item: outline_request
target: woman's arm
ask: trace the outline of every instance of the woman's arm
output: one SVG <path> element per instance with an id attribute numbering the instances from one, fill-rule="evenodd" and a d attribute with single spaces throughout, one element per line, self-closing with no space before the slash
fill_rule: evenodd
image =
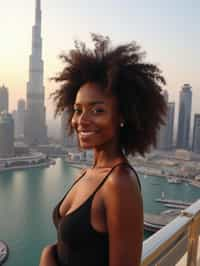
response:
<path id="1" fill-rule="evenodd" d="M 120 167 L 121 168 L 115 169 L 109 178 L 107 183 L 105 187 L 104 197 L 106 210 L 106 214 L 109 237 L 109 266 L 139 266 L 140 264 L 142 248 L 143 236 L 143 206 L 141 194 L 139 188 L 135 174 L 131 173 L 127 170 Z"/>
<path id="2" fill-rule="evenodd" d="M 43 249 L 40 260 L 40 262 L 39 266 L 59 266 L 57 262 L 56 261 L 56 244 L 54 245 L 49 245 Z"/>

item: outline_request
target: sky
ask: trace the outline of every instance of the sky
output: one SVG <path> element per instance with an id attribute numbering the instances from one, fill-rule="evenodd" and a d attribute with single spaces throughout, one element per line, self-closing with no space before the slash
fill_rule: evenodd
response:
<path id="1" fill-rule="evenodd" d="M 99 33 L 103 35 L 107 35 L 111 38 L 113 45 L 129 42 L 135 40 L 147 54 L 145 61 L 155 63 L 163 70 L 163 74 L 168 84 L 162 89 L 167 89 L 169 94 L 169 99 L 176 102 L 176 114 L 178 110 L 178 103 L 179 91 L 184 83 L 191 83 L 193 94 L 192 112 L 200 112 L 200 106 L 197 105 L 200 98 L 200 26 L 200 0 L 170 0 L 166 1 L 160 0 L 122 0 L 75 0 L 71 1 L 63 0 L 41 0 L 42 14 L 42 27 L 43 49 L 44 71 L 44 81 L 46 98 L 47 116 L 48 120 L 52 119 L 53 109 L 53 105 L 48 96 L 57 86 L 48 80 L 61 70 L 63 66 L 58 57 L 64 51 L 69 51 L 73 46 L 74 39 L 79 39 L 85 41 L 89 46 L 91 45 L 90 36 L 91 32 Z M 0 0 L 0 85 L 5 84 L 9 90 L 10 112 L 16 108 L 18 99 L 26 97 L 26 82 L 28 81 L 29 59 L 31 52 L 32 27 L 34 23 L 35 11 L 35 0 Z"/>

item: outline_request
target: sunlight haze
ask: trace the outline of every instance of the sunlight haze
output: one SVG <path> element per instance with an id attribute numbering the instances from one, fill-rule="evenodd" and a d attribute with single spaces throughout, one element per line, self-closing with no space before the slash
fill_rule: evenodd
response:
<path id="1" fill-rule="evenodd" d="M 46 98 L 47 116 L 49 120 L 52 116 L 52 105 L 48 98 L 49 94 L 55 86 L 49 79 L 62 69 L 62 65 L 57 56 L 63 51 L 67 51 L 73 47 L 73 41 L 77 38 L 91 44 L 89 33 L 94 32 L 109 36 L 113 42 L 113 45 L 134 40 L 147 52 L 147 56 L 146 60 L 157 64 L 162 70 L 167 82 L 165 89 L 169 91 L 170 100 L 176 102 L 176 113 L 178 108 L 178 98 L 181 87 L 184 83 L 190 83 L 193 89 L 193 112 L 200 112 L 198 104 L 200 82 L 199 73 L 200 65 L 199 61 L 200 33 L 200 19 L 199 15 L 200 11 L 200 1 L 174 1 L 170 0 L 166 2 L 160 1 L 132 1 L 127 0 L 123 1 L 110 0 L 104 1 L 89 1 L 77 0 L 73 1 L 57 0 L 41 0 L 42 14 L 42 27 L 43 49 L 44 71 L 44 81 Z M 32 28 L 34 23 L 35 9 L 35 0 L 22 0 L 14 1 L 8 0 L 6 1 L 1 1 L 0 18 L 1 21 L 0 26 L 1 37 L 0 46 L 0 86 L 4 83 L 9 89 L 10 112 L 15 108 L 19 98 L 25 98 L 26 94 L 26 82 L 28 81 L 29 59 L 31 52 Z"/>

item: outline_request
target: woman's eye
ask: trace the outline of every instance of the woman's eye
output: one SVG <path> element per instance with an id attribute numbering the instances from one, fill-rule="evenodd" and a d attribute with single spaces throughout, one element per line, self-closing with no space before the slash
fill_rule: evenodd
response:
<path id="1" fill-rule="evenodd" d="M 93 109 L 93 113 L 95 113 L 95 114 L 104 112 L 104 110 L 99 108 L 97 109 Z"/>
<path id="2" fill-rule="evenodd" d="M 90 112 L 94 114 L 98 114 L 103 112 L 105 111 L 101 108 L 93 108 L 95 109 L 91 109 Z M 73 109 L 73 113 L 76 114 L 80 115 L 83 111 L 81 110 L 83 109 L 77 108 L 76 107 Z"/>
<path id="3" fill-rule="evenodd" d="M 74 107 L 73 112 L 79 114 L 81 113 L 81 109 L 77 108 L 75 108 Z"/>

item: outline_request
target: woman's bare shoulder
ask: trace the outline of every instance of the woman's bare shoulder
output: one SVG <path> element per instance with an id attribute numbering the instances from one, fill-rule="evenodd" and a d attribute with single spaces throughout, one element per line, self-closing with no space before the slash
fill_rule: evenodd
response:
<path id="1" fill-rule="evenodd" d="M 120 189 L 120 191 L 127 192 L 131 190 L 131 191 L 140 192 L 140 186 L 137 174 L 133 168 L 128 165 L 124 164 L 117 166 L 111 173 L 107 181 L 107 186 L 106 184 L 105 188 L 107 187 L 108 190 L 116 190 Z"/>
<path id="2" fill-rule="evenodd" d="M 119 167 L 115 168 L 109 177 L 104 188 L 103 196 L 106 212 L 107 221 L 109 230 L 115 235 L 117 231 L 113 229 L 113 227 L 118 228 L 128 228 L 130 231 L 133 225 L 137 228 L 141 228 L 140 233 L 142 232 L 143 218 L 143 202 L 141 193 L 140 188 L 136 174 L 131 168 L 121 165 Z"/>

